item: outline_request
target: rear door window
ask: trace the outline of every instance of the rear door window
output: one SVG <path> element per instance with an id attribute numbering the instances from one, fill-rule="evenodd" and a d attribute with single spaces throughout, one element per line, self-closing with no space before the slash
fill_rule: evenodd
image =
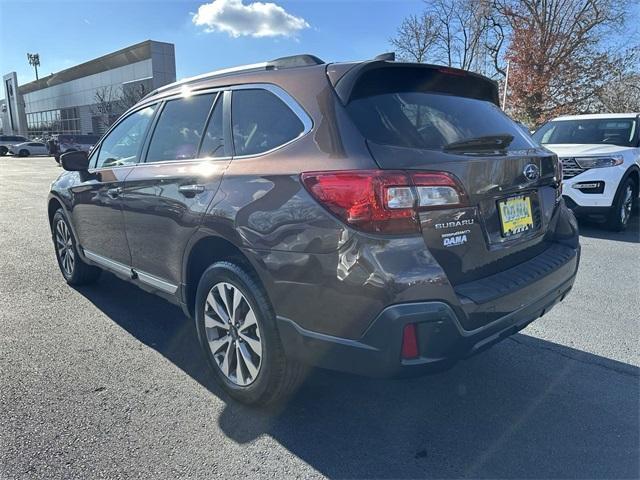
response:
<path id="1" fill-rule="evenodd" d="M 257 155 L 281 146 L 298 137 L 304 130 L 303 122 L 298 117 L 278 96 L 264 89 L 233 90 L 232 97 L 232 108 L 231 112 L 234 147 L 236 156 Z"/>
<path id="2" fill-rule="evenodd" d="M 215 94 L 204 94 L 168 101 L 162 110 L 158 121 L 153 133 L 146 158 L 146 162 L 155 162 L 171 160 L 182 160 L 196 158 L 198 149 Z"/>

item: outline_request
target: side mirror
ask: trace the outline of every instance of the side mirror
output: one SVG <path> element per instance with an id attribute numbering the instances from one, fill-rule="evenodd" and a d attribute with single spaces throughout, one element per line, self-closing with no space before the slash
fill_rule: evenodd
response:
<path id="1" fill-rule="evenodd" d="M 72 151 L 63 154 L 60 158 L 60 162 L 63 168 L 68 171 L 84 171 L 88 170 L 89 165 L 88 156 L 87 152 L 83 151 Z"/>

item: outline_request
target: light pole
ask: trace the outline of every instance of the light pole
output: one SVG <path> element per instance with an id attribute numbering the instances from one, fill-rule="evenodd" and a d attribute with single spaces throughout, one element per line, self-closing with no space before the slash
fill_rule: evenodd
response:
<path id="1" fill-rule="evenodd" d="M 507 95 L 509 76 L 510 62 L 509 60 L 507 63 L 505 79 L 503 95 L 502 108 L 504 112 L 506 109 Z"/>
<path id="2" fill-rule="evenodd" d="M 33 66 L 35 69 L 36 80 L 38 80 L 38 71 L 37 67 L 40 66 L 39 54 L 37 53 L 32 54 L 27 52 L 27 56 L 29 64 Z"/>

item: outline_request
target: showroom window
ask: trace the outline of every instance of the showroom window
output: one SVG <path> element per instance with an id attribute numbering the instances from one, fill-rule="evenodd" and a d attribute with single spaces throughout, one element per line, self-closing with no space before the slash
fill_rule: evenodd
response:
<path id="1" fill-rule="evenodd" d="M 56 134 L 72 134 L 76 135 L 81 134 L 81 125 L 79 111 L 77 107 L 30 113 L 27 113 L 27 124 L 30 137 L 40 137 L 44 135 L 50 136 Z"/>

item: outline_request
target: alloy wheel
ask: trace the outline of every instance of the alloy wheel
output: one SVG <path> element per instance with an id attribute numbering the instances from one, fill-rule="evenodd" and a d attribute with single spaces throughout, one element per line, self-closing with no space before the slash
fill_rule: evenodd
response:
<path id="1" fill-rule="evenodd" d="M 220 282 L 213 286 L 207 296 L 204 313 L 205 330 L 209 347 L 218 367 L 228 380 L 238 386 L 247 386 L 255 381 L 259 373 L 262 361 L 262 345 L 260 329 L 254 312 L 247 300 L 240 290 L 230 283 Z"/>
<path id="2" fill-rule="evenodd" d="M 633 204 L 633 190 L 632 185 L 628 184 L 625 190 L 620 212 L 621 218 L 621 224 L 626 225 L 631 215 Z"/>
<path id="3" fill-rule="evenodd" d="M 56 225 L 56 236 L 55 234 L 56 247 L 61 267 L 66 277 L 72 277 L 75 264 L 75 251 L 74 253 L 72 238 L 68 226 L 63 220 L 59 220 Z"/>

